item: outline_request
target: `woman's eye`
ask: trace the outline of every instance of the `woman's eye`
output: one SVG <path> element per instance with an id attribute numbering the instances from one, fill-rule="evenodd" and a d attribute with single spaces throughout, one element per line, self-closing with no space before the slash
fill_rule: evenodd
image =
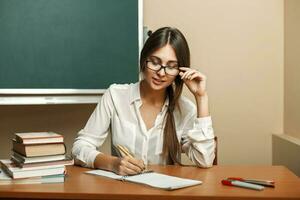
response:
<path id="1" fill-rule="evenodd" d="M 168 65 L 169 68 L 178 68 L 178 65 L 176 64 L 172 65 Z"/>
<path id="2" fill-rule="evenodd" d="M 152 61 L 153 65 L 160 65 L 160 63 L 156 61 Z"/>

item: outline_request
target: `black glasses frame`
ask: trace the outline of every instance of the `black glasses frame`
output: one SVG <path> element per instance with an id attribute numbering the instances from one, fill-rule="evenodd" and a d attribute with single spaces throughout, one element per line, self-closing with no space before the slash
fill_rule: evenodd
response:
<path id="1" fill-rule="evenodd" d="M 167 74 L 171 76 L 176 76 L 179 74 L 175 75 L 172 75 L 166 72 L 166 68 L 170 67 L 168 65 L 164 66 L 160 64 L 156 64 L 160 66 L 161 67 L 157 70 L 151 69 L 153 68 L 148 67 L 147 63 L 148 65 L 148 62 L 154 63 L 151 61 L 147 60 L 146 63 L 146 67 L 151 70 L 157 72 L 158 72 L 162 69 L 164 69 L 165 74 Z M 180 71 L 178 67 L 175 68 L 178 70 L 178 74 L 179 72 Z"/>

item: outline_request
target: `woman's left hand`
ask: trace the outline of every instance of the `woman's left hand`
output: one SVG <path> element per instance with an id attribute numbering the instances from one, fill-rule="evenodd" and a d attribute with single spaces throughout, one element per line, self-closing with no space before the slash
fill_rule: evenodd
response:
<path id="1" fill-rule="evenodd" d="M 179 67 L 180 71 L 179 75 L 184 82 L 188 88 L 192 93 L 195 96 L 201 96 L 199 97 L 206 95 L 206 76 L 194 69 L 186 67 Z"/>

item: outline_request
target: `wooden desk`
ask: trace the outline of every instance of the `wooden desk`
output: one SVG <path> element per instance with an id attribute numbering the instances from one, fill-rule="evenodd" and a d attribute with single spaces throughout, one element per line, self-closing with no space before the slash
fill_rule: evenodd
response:
<path id="1" fill-rule="evenodd" d="M 92 175 L 82 173 L 90 169 L 71 166 L 68 169 L 68 177 L 64 183 L 60 184 L 24 185 L 16 185 L 0 186 L 0 198 L 5 199 L 11 198 L 46 199 L 113 199 L 149 199 L 153 200 L 170 199 L 183 199 L 187 200 L 202 199 L 290 199 L 300 199 L 300 179 L 286 168 L 282 166 L 215 166 L 209 169 L 203 169 L 192 167 L 166 166 L 151 166 L 155 171 L 187 178 L 192 178 L 202 180 L 204 184 L 183 189 L 172 191 L 166 191 L 132 183 L 119 181 Z M 276 183 L 276 188 L 267 188 L 262 191 L 258 191 L 222 185 L 221 180 L 230 176 L 263 179 L 273 179 Z"/>

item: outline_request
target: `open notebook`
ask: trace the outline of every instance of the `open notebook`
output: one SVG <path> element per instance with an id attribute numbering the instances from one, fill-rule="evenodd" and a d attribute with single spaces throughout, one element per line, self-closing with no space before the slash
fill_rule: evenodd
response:
<path id="1" fill-rule="evenodd" d="M 203 181 L 189 179 L 181 178 L 158 173 L 151 171 L 145 172 L 140 174 L 129 176 L 124 176 L 118 175 L 112 172 L 101 170 L 91 170 L 93 171 L 88 171 L 85 173 L 102 176 L 110 178 L 117 180 L 126 181 L 143 184 L 151 186 L 157 188 L 168 190 L 173 190 L 201 184 L 202 182 Z"/>

